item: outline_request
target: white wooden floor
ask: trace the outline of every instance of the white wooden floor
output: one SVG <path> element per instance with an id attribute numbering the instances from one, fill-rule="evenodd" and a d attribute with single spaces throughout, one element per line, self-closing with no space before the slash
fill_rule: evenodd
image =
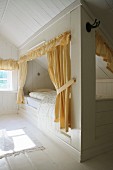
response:
<path id="1" fill-rule="evenodd" d="M 32 133 L 36 135 L 38 139 L 43 145 L 46 149 L 42 151 L 41 150 L 37 151 L 30 152 L 26 154 L 21 154 L 17 156 L 12 156 L 5 158 L 0 159 L 0 170 L 49 170 L 113 170 L 113 151 L 110 152 L 97 157 L 84 163 L 78 163 L 75 158 L 73 153 L 71 153 L 67 148 L 66 150 L 66 145 L 54 137 L 50 138 L 38 130 L 25 120 L 20 117 L 21 116 L 15 115 L 11 115 L 7 116 L 0 116 L 0 129 L 5 128 L 9 130 L 22 127 L 26 127 L 32 131 Z"/>

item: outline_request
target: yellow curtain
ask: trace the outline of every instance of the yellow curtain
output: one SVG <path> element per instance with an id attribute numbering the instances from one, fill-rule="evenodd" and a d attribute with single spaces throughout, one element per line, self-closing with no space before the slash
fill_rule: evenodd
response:
<path id="1" fill-rule="evenodd" d="M 25 55 L 21 56 L 18 62 L 19 63 L 28 61 L 38 58 L 36 57 L 40 57 L 46 54 L 48 53 L 46 52 L 53 50 L 55 48 L 57 47 L 55 46 L 62 45 L 66 45 L 70 40 L 70 32 L 64 32 L 64 33 L 47 42 L 40 46 L 29 52 Z"/>
<path id="2" fill-rule="evenodd" d="M 24 99 L 23 88 L 26 80 L 27 72 L 27 62 L 23 62 L 25 63 L 19 63 L 19 76 L 18 83 L 19 87 L 18 88 L 17 101 L 18 104 L 24 103 Z"/>
<path id="3" fill-rule="evenodd" d="M 48 59 L 48 69 L 50 76 L 51 79 L 56 89 L 57 90 L 69 81 L 71 77 L 70 66 L 70 43 L 68 40 L 68 43 L 62 46 L 63 45 L 55 46 L 57 47 L 47 53 Z M 70 115 L 71 117 L 70 108 L 70 101 L 69 96 L 71 91 L 69 86 L 68 88 L 57 95 L 55 109 L 55 120 L 56 122 L 60 121 L 60 129 L 65 128 L 66 131 L 68 131 L 68 127 L 70 126 Z"/>
<path id="4" fill-rule="evenodd" d="M 0 70 L 14 70 L 18 69 L 18 62 L 14 60 L 10 59 L 6 60 L 0 59 Z"/>
<path id="5" fill-rule="evenodd" d="M 105 41 L 103 37 L 101 36 L 99 32 L 96 32 L 96 54 L 99 56 L 103 57 L 103 60 L 107 62 L 107 69 L 109 69 L 112 73 L 113 71 L 113 51 L 108 45 Z"/>
<path id="6" fill-rule="evenodd" d="M 70 80 L 71 76 L 70 69 L 70 41 L 71 35 L 70 37 L 70 32 L 65 32 L 59 36 L 47 42 L 40 46 L 29 52 L 25 55 L 20 57 L 19 62 L 18 60 L 19 66 L 19 85 L 18 98 L 17 102 L 19 103 L 23 103 L 24 102 L 23 93 L 23 85 L 24 87 L 27 71 L 26 65 L 27 63 L 25 62 L 32 60 L 45 54 L 47 54 L 48 58 L 49 68 L 48 68 L 50 76 L 51 79 L 56 89 L 57 90 Z M 57 95 L 55 109 L 55 120 L 56 122 L 60 121 L 60 128 L 65 128 L 66 131 L 68 131 L 68 129 L 71 125 L 71 120 L 70 115 L 71 117 L 70 108 L 70 99 L 69 97 L 71 92 L 71 88 L 67 86 L 66 90 L 63 91 Z M 24 65 L 25 63 L 25 67 Z"/>

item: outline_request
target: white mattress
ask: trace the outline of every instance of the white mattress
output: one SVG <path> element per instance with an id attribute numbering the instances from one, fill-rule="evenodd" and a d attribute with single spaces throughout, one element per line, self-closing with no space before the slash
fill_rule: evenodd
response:
<path id="1" fill-rule="evenodd" d="M 33 98 L 28 96 L 27 98 L 26 96 L 27 100 L 27 104 L 32 107 L 36 109 L 39 109 L 41 100 Z"/>

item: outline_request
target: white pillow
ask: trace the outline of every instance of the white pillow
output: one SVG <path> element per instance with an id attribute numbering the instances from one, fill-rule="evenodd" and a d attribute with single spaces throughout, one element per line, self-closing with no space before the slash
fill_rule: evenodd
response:
<path id="1" fill-rule="evenodd" d="M 35 89 L 37 90 L 33 90 L 33 92 L 49 92 L 54 90 L 51 89 Z"/>
<path id="2" fill-rule="evenodd" d="M 43 100 L 45 96 L 45 92 L 31 92 L 30 91 L 29 96 L 35 98 L 42 100 Z M 46 93 L 47 93 L 47 92 L 46 91 Z"/>

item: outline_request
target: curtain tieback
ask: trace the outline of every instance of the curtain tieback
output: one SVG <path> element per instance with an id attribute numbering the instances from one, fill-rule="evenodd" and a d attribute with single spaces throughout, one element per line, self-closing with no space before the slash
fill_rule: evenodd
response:
<path id="1" fill-rule="evenodd" d="M 68 82 L 58 89 L 57 90 L 57 95 L 63 91 L 77 81 L 75 80 L 77 79 L 73 78 L 72 79 L 68 81 Z"/>

